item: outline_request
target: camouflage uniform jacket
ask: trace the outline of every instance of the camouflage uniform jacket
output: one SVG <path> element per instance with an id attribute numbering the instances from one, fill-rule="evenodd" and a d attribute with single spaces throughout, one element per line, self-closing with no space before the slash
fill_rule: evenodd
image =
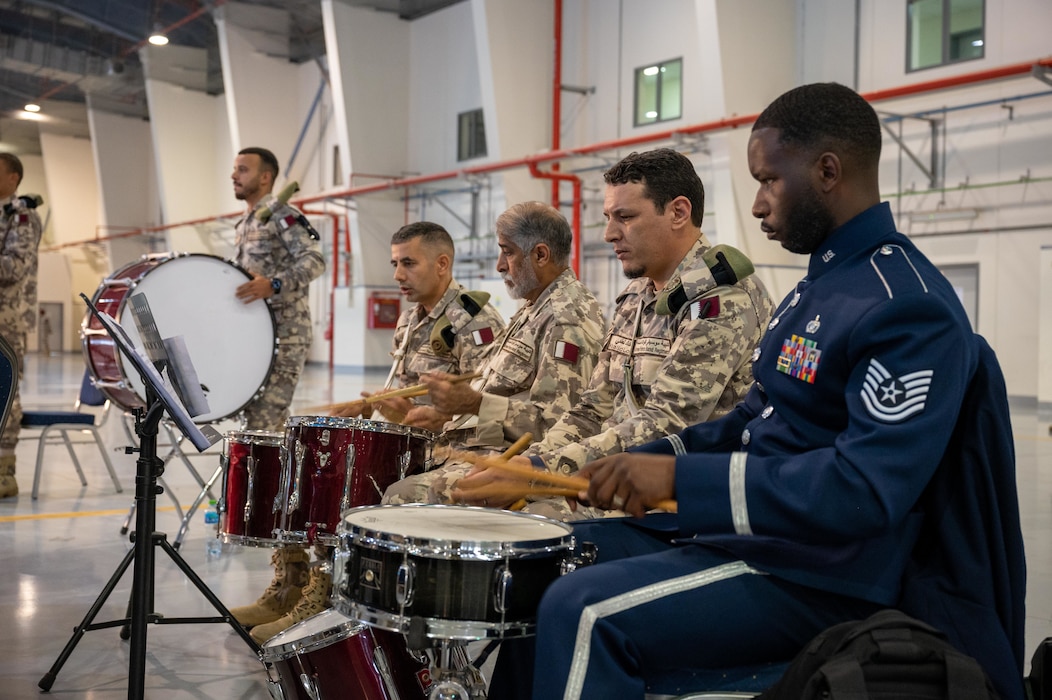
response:
<path id="1" fill-rule="evenodd" d="M 539 438 L 565 413 L 574 406 L 587 386 L 602 345 L 605 323 L 600 305 L 592 293 L 567 269 L 548 286 L 534 302 L 523 305 L 512 318 L 483 369 L 483 376 L 475 381 L 481 388 L 482 398 L 476 427 L 447 432 L 452 441 L 468 446 L 502 447 L 512 443 L 528 431 Z"/>
<path id="2" fill-rule="evenodd" d="M 0 333 L 12 340 L 14 334 L 24 335 L 34 326 L 36 315 L 36 298 L 38 258 L 38 250 L 42 233 L 41 221 L 36 211 L 27 207 L 16 196 L 0 201 Z M 3 208 L 11 204 L 11 214 L 6 213 Z"/>
<path id="3" fill-rule="evenodd" d="M 547 468 L 570 474 L 588 462 L 726 414 L 743 398 L 752 383 L 752 357 L 774 309 L 763 284 L 751 276 L 731 285 L 718 286 L 701 255 L 711 246 L 702 235 L 680 264 L 665 289 L 682 284 L 688 299 L 674 314 L 662 315 L 655 309 L 658 296 L 652 281 L 644 277 L 630 282 L 618 298 L 614 317 L 588 388 L 579 401 L 527 454 L 539 458 Z M 626 396 L 626 366 L 631 370 L 630 396 Z"/>
<path id="4" fill-rule="evenodd" d="M 300 212 L 287 203 L 275 209 L 266 222 L 261 222 L 254 214 L 271 200 L 264 198 L 236 224 L 236 250 L 235 261 L 251 273 L 270 278 L 279 278 L 282 283 L 281 291 L 270 298 L 269 302 L 276 321 L 278 338 L 284 343 L 310 344 L 312 337 L 308 292 L 310 283 L 324 272 L 325 264 L 319 243 L 296 219 Z"/>
<path id="5" fill-rule="evenodd" d="M 470 373 L 481 367 L 496 338 L 505 326 L 499 313 L 488 303 L 473 317 L 457 299 L 468 290 L 453 279 L 443 296 L 429 314 L 422 305 L 417 304 L 402 312 L 397 322 L 394 338 L 394 376 L 402 387 L 418 384 L 420 375 L 436 371 L 458 374 Z M 455 333 L 453 348 L 436 351 L 431 342 L 432 331 L 444 316 L 449 321 Z M 418 401 L 426 404 L 427 396 Z"/>

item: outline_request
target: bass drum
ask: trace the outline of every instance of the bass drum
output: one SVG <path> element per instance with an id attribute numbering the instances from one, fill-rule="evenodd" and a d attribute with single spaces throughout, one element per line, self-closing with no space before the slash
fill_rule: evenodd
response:
<path id="1" fill-rule="evenodd" d="M 276 324 L 270 306 L 262 300 L 244 304 L 236 298 L 235 289 L 252 277 L 242 267 L 218 257 L 204 254 L 168 253 L 147 256 L 122 268 L 102 281 L 92 300 L 100 312 L 113 316 L 139 348 L 143 345 L 128 300 L 135 294 L 145 294 L 161 338 L 182 336 L 208 402 L 209 412 L 193 418 L 199 424 L 218 421 L 236 415 L 257 395 L 271 373 L 277 348 Z M 131 362 L 124 358 L 101 324 L 88 312 L 82 324 L 82 341 L 86 362 L 98 388 L 115 404 L 127 410 L 145 406 L 145 386 Z"/>

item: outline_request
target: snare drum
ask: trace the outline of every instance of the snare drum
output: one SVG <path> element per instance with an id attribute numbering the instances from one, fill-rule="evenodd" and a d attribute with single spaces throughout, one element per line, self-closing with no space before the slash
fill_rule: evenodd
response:
<path id="1" fill-rule="evenodd" d="M 278 543 L 275 532 L 279 527 L 283 499 L 278 496 L 282 470 L 283 434 L 263 431 L 232 431 L 226 434 L 222 459 L 224 470 L 223 498 L 219 505 L 220 518 L 219 531 L 224 542 L 252 546 L 273 546 Z"/>
<path id="2" fill-rule="evenodd" d="M 147 256 L 118 270 L 102 282 L 92 300 L 98 310 L 116 319 L 138 347 L 143 345 L 129 303 L 132 294 L 144 293 L 161 337 L 183 336 L 190 357 L 209 404 L 209 413 L 194 417 L 196 423 L 214 422 L 237 414 L 259 391 L 270 375 L 277 347 L 274 317 L 269 305 L 262 301 L 245 304 L 236 298 L 235 289 L 252 278 L 242 267 L 212 255 L 167 253 Z M 124 358 L 99 321 L 88 312 L 82 325 L 82 342 L 87 365 L 97 386 L 111 401 L 126 410 L 144 406 L 146 393 L 141 379 L 131 362 Z"/>
<path id="3" fill-rule="evenodd" d="M 473 507 L 413 504 L 354 508 L 343 517 L 338 550 L 335 554 L 333 603 L 337 609 L 372 626 L 397 632 L 422 631 L 429 638 L 467 640 L 524 636 L 534 633 L 537 611 L 543 591 L 570 566 L 573 541 L 569 525 L 541 516 Z"/>
<path id="4" fill-rule="evenodd" d="M 372 630 L 334 610 L 329 609 L 300 622 L 279 633 L 262 645 L 259 655 L 267 671 L 269 691 L 275 700 L 391 700 L 398 698 L 409 700 L 426 698 L 432 683 L 429 665 L 426 655 L 417 658 L 409 654 L 403 636 L 380 630 Z"/>
<path id="5" fill-rule="evenodd" d="M 351 507 L 378 504 L 386 488 L 397 480 L 430 468 L 433 434 L 426 430 L 397 424 L 360 419 L 317 416 L 293 416 L 286 421 L 285 444 L 286 452 L 281 489 L 285 497 L 279 538 L 286 543 L 318 542 L 335 545 L 342 514 Z"/>

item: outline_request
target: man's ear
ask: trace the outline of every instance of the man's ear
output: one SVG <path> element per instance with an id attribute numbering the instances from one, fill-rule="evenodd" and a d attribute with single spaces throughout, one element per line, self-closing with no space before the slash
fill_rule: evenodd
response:
<path id="1" fill-rule="evenodd" d="M 692 212 L 692 205 L 690 201 L 687 197 L 680 195 L 674 199 L 667 206 L 671 208 L 672 214 L 672 222 L 674 227 L 681 227 L 690 223 Z"/>
<path id="2" fill-rule="evenodd" d="M 451 261 L 450 256 L 446 253 L 440 253 L 435 260 L 436 269 L 440 272 L 445 272 L 451 268 Z"/>
<path id="3" fill-rule="evenodd" d="M 530 254 L 533 263 L 538 266 L 542 266 L 551 262 L 552 258 L 551 251 L 548 245 L 544 243 L 538 243 L 533 249 Z"/>
<path id="4" fill-rule="evenodd" d="M 829 151 L 825 151 L 819 156 L 815 163 L 816 173 L 822 193 L 827 193 L 840 182 L 843 176 L 843 164 L 838 154 Z"/>

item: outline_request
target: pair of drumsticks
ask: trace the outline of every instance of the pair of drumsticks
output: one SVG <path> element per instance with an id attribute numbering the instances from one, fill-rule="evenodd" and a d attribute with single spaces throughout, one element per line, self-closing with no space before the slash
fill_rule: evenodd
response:
<path id="1" fill-rule="evenodd" d="M 410 398 L 426 395 L 428 391 L 428 386 L 422 383 L 401 388 L 373 394 L 367 397 L 351 401 L 315 407 L 310 410 L 322 410 L 330 414 L 341 413 L 361 414 L 366 406 L 388 399 L 401 397 Z M 468 373 L 449 378 L 450 383 L 455 384 L 464 382 L 479 377 L 480 373 Z"/>
<path id="2" fill-rule="evenodd" d="M 510 458 L 525 449 L 532 440 L 532 434 L 526 433 L 502 454 L 498 456 L 482 456 L 460 451 L 451 451 L 451 457 L 469 462 L 477 467 L 496 470 L 507 478 L 500 482 L 495 482 L 473 489 L 460 489 L 470 494 L 474 501 L 492 499 L 504 502 L 515 501 L 509 510 L 521 510 L 526 504 L 526 496 L 558 496 L 574 498 L 589 489 L 589 481 L 582 477 L 559 474 L 509 462 Z M 652 505 L 654 509 L 677 512 L 677 502 L 667 498 Z"/>

